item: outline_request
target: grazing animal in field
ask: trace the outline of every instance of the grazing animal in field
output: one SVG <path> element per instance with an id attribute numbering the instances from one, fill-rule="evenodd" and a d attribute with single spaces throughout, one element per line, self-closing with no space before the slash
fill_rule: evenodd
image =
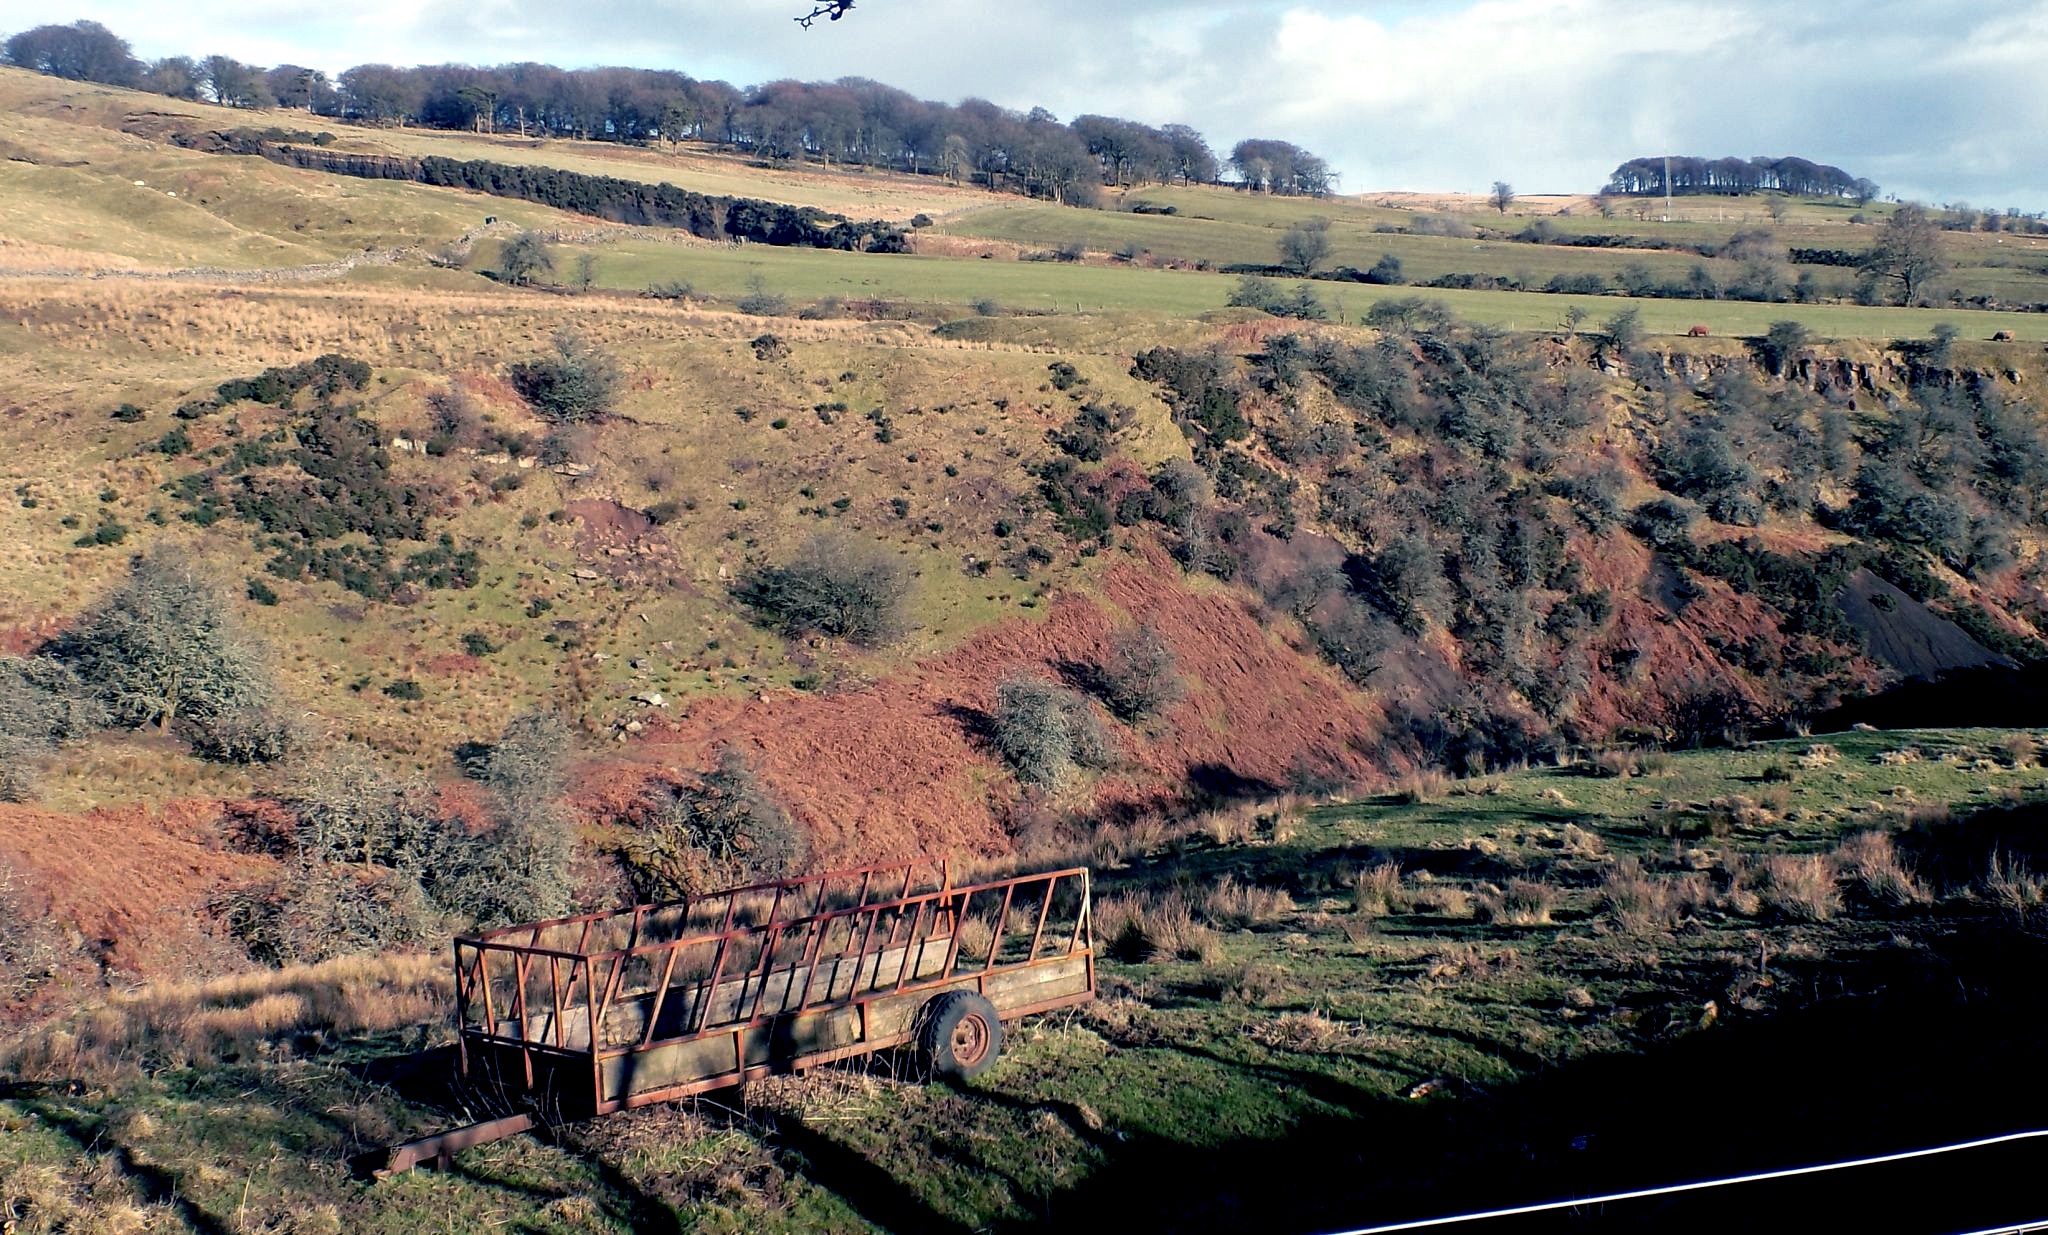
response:
<path id="1" fill-rule="evenodd" d="M 2013 332 L 2006 330 L 2001 330 L 1994 333 L 1992 337 L 1992 341 L 1997 342 L 2010 342 L 2014 341 L 2014 337 Z"/>
<path id="2" fill-rule="evenodd" d="M 1695 324 L 1689 328 L 1687 334 L 1691 337 L 1705 337 L 1709 336 L 1711 332 L 1708 326 L 1699 324 Z"/>

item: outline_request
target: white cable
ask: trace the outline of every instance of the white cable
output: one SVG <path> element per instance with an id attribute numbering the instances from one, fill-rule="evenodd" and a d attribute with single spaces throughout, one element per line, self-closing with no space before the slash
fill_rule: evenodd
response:
<path id="1" fill-rule="evenodd" d="M 1741 1176 L 1656 1187 L 1591 1197 L 1554 1201 L 1472 1213 L 1351 1229 L 1332 1235 L 1380 1235 L 1485 1220 L 1612 1203 L 1738 1184 L 1757 1182 L 1883 1164 L 1974 1149 L 2048 1136 L 2048 1129 L 2000 1135 L 1961 1143 L 1894 1153 L 1849 1161 L 1785 1169 Z M 1988 1235 L 2028 1229 L 2025 1223 L 1984 1229 L 1971 1235 Z"/>

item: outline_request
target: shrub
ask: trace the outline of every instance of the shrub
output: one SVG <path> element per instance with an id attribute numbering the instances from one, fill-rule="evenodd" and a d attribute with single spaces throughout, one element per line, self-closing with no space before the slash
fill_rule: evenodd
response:
<path id="1" fill-rule="evenodd" d="M 756 612 L 757 620 L 791 637 L 815 633 L 870 646 L 886 643 L 898 633 L 903 623 L 903 607 L 909 591 L 909 576 L 898 559 L 879 546 L 842 537 L 820 535 L 809 542 L 786 566 L 761 565 L 745 573 L 735 589 L 736 598 Z"/>
<path id="2" fill-rule="evenodd" d="M 131 403 L 122 403 L 111 414 L 114 420 L 125 423 L 134 423 L 143 420 L 147 414 L 143 409 Z"/>
<path id="3" fill-rule="evenodd" d="M 1115 716 L 1130 724 L 1162 711 L 1178 700 L 1185 691 L 1185 682 L 1179 674 L 1174 650 L 1162 637 L 1147 627 L 1131 626 L 1113 633 L 1094 672 L 1099 695 Z"/>
<path id="4" fill-rule="evenodd" d="M 785 359 L 790 353 L 789 345 L 780 337 L 772 333 L 765 333 L 753 339 L 750 345 L 758 361 L 766 363 Z"/>
<path id="5" fill-rule="evenodd" d="M 151 723 L 165 729 L 176 719 L 215 719 L 267 703 L 271 689 L 262 654 L 240 631 L 221 592 L 171 549 L 160 549 L 138 560 L 121 586 L 87 614 L 76 629 L 54 643 L 53 651 L 105 705 L 113 722 L 133 727 Z"/>
<path id="6" fill-rule="evenodd" d="M 640 896 L 646 898 L 686 896 L 710 889 L 782 877 L 799 871 L 808 853 L 804 833 L 777 800 L 762 787 L 742 753 L 729 747 L 721 755 L 718 767 L 693 779 L 657 782 L 644 794 L 642 823 L 621 847 L 621 856 Z"/>
<path id="7" fill-rule="evenodd" d="M 992 735 L 995 747 L 1024 782 L 1041 785 L 1058 785 L 1068 780 L 1078 768 L 1105 768 L 1113 762 L 1113 748 L 1086 699 L 1075 692 L 1038 679 L 1020 676 L 1006 679 L 999 686 L 995 713 L 992 719 Z"/>
<path id="8" fill-rule="evenodd" d="M 769 290 L 764 281 L 758 274 L 749 278 L 748 293 L 738 301 L 736 307 L 743 313 L 753 316 L 776 317 L 787 316 L 790 311 L 790 301 L 786 295 Z"/>
<path id="9" fill-rule="evenodd" d="M 613 359 L 577 335 L 564 331 L 553 338 L 553 354 L 513 364 L 509 375 L 514 386 L 540 416 L 558 423 L 584 423 L 602 419 L 612 408 L 623 377 Z"/>
<path id="10" fill-rule="evenodd" d="M 254 960 L 277 966 L 316 963 L 344 956 L 370 954 L 423 945 L 445 935 L 448 922 L 425 895 L 417 881 L 398 871 L 334 863 L 298 867 L 273 881 L 229 892 L 213 901 L 213 910 Z"/>
<path id="11" fill-rule="evenodd" d="M 301 745 L 303 734 L 288 714 L 269 706 L 250 706 L 222 715 L 203 718 L 189 723 L 185 733 L 196 755 L 215 762 L 242 764 L 271 763 L 283 758 Z"/>

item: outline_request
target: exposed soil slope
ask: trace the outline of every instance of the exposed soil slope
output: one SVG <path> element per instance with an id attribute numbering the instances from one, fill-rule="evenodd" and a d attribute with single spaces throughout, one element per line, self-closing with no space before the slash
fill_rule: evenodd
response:
<path id="1" fill-rule="evenodd" d="M 1004 826 L 1017 790 L 982 735 L 1001 680 L 1019 672 L 1054 680 L 1097 657 L 1108 635 L 1125 621 L 1147 626 L 1171 644 L 1189 689 L 1152 736 L 1121 730 L 1127 766 L 1101 783 L 1093 806 L 1106 813 L 1172 805 L 1194 789 L 1222 793 L 1277 789 L 1304 763 L 1320 773 L 1369 778 L 1380 766 L 1360 751 L 1374 750 L 1383 720 L 1378 709 L 1330 668 L 1291 646 L 1222 588 L 1191 591 L 1171 565 L 1151 555 L 1111 569 L 1103 598 L 1060 599 L 1043 621 L 1007 620 L 952 652 L 862 690 L 823 696 L 789 693 L 698 703 L 671 727 L 658 728 L 633 758 L 692 768 L 708 766 L 717 747 L 730 744 L 746 752 L 764 779 L 810 828 L 821 861 L 860 860 L 921 852 L 1000 852 L 1009 845 Z M 586 794 L 600 810 L 634 788 L 609 770 L 590 778 Z"/>

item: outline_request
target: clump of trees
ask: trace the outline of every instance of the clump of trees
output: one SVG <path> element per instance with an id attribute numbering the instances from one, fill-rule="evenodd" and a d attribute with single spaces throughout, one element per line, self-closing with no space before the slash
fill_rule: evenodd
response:
<path id="1" fill-rule="evenodd" d="M 1869 180 L 1852 176 L 1842 169 L 1797 157 L 1744 159 L 1733 157 L 1713 159 L 1694 156 L 1638 157 L 1622 163 L 1610 176 L 1605 192 L 1616 195 L 1663 196 L 1718 194 L 1743 195 L 1775 190 L 1800 196 L 1850 198 L 1863 205 L 1876 197 L 1880 188 Z"/>
<path id="2" fill-rule="evenodd" d="M 1307 283 L 1297 283 L 1292 292 L 1284 291 L 1279 283 L 1258 275 L 1245 275 L 1229 294 L 1226 301 L 1229 306 L 1251 308 L 1276 316 L 1308 321 L 1326 321 L 1330 312 Z"/>
<path id="3" fill-rule="evenodd" d="M 546 65 L 356 66 L 333 77 L 293 64 L 266 69 L 224 57 L 167 57 L 145 65 L 124 40 L 95 22 L 44 26 L 15 35 L 4 45 L 9 63 L 78 80 L 99 81 L 239 107 L 278 105 L 371 123 L 628 142 L 673 150 L 681 139 L 713 143 L 763 158 L 873 167 L 972 182 L 1060 201 L 1093 202 L 1101 185 L 1215 182 L 1222 168 L 1202 134 L 1182 123 L 1156 127 L 1114 117 L 1086 114 L 1064 125 L 1042 107 L 1020 113 L 977 98 L 954 104 L 922 100 L 877 82 L 848 78 L 830 82 L 777 81 L 743 89 L 674 72 L 611 67 L 565 70 Z M 1256 192 L 1326 194 L 1334 178 L 1323 160 L 1287 142 L 1260 139 L 1238 144 L 1229 164 Z"/>
<path id="4" fill-rule="evenodd" d="M 274 881 L 233 891 L 216 902 L 215 909 L 256 960 L 282 965 L 420 944 L 457 930 L 562 916 L 571 907 L 575 826 L 563 800 L 570 736 L 566 725 L 554 713 L 530 712 L 514 719 L 481 763 L 489 815 L 484 828 L 474 832 L 446 812 L 431 785 L 421 778 L 396 776 L 368 749 L 348 743 L 327 753 L 287 790 L 288 827 L 246 836 L 244 842 L 286 857 L 290 868 Z"/>
<path id="5" fill-rule="evenodd" d="M 1336 176 L 1324 159 L 1289 142 L 1275 139 L 1246 139 L 1233 146 L 1229 161 L 1241 185 L 1251 191 L 1287 196 L 1326 196 L 1335 189 Z"/>
<path id="6" fill-rule="evenodd" d="M 901 632 L 910 584 L 909 574 L 898 558 L 878 544 L 832 535 L 821 535 L 810 540 L 786 564 L 760 564 L 745 573 L 734 590 L 737 598 L 754 611 L 758 621 L 791 637 L 818 634 L 872 647 L 887 642 Z"/>

